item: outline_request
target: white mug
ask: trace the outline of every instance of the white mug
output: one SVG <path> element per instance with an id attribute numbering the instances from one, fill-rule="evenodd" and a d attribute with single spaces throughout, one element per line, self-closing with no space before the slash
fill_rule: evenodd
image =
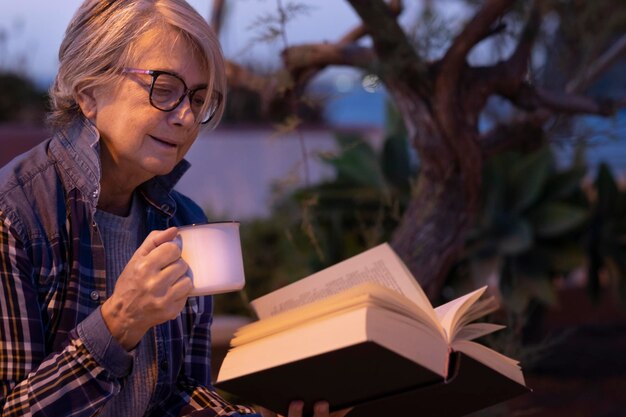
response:
<path id="1" fill-rule="evenodd" d="M 191 295 L 202 295 L 215 294 L 239 290 L 243 288 L 245 280 L 239 230 L 239 222 L 229 221 L 178 227 L 178 231 L 182 246 L 182 258 L 189 266 L 188 274 L 192 280 L 194 286 Z"/>

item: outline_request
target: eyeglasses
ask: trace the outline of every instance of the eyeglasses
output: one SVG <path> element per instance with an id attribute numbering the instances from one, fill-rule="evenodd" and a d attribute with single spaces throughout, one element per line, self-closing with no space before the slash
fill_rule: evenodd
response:
<path id="1" fill-rule="evenodd" d="M 152 106 L 162 111 L 167 112 L 174 111 L 187 95 L 189 97 L 190 107 L 197 120 L 202 124 L 208 123 L 215 115 L 222 102 L 223 98 L 222 94 L 217 91 L 209 92 L 206 86 L 194 89 L 189 89 L 184 81 L 178 75 L 164 71 L 129 68 L 123 68 L 124 73 L 144 74 L 152 76 L 152 81 L 150 86 L 149 99 Z"/>

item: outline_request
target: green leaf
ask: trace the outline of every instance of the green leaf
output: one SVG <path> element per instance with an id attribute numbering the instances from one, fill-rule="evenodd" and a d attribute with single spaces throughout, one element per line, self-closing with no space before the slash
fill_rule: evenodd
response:
<path id="1" fill-rule="evenodd" d="M 382 166 L 386 177 L 390 183 L 400 187 L 409 187 L 410 179 L 412 175 L 410 163 L 409 146 L 405 136 L 393 135 L 388 137 L 385 141 L 382 154 Z"/>
<path id="2" fill-rule="evenodd" d="M 484 169 L 483 181 L 485 194 L 482 214 L 479 220 L 484 224 L 489 224 L 495 222 L 505 208 L 506 192 L 507 187 L 506 180 L 506 165 L 504 161 L 506 155 L 499 155 L 489 160 Z"/>
<path id="3" fill-rule="evenodd" d="M 565 203 L 548 203 L 532 211 L 529 217 L 532 223 L 536 236 L 547 238 L 556 237 L 562 234 L 570 231 L 583 224 L 588 217 L 588 212 L 585 208 Z"/>
<path id="4" fill-rule="evenodd" d="M 500 258 L 496 256 L 484 258 L 475 258 L 470 261 L 470 271 L 473 283 L 476 287 L 486 285 L 491 281 L 493 277 L 498 277 L 500 274 L 501 262 Z"/>
<path id="5" fill-rule="evenodd" d="M 331 156 L 322 156 L 322 159 L 334 167 L 337 173 L 337 180 L 344 183 L 363 186 L 369 186 L 379 188 L 386 188 L 386 182 L 377 155 L 371 146 L 358 136 L 346 135 L 338 135 L 337 138 L 342 151 L 339 155 Z"/>
<path id="6" fill-rule="evenodd" d="M 522 219 L 515 219 L 508 227 L 504 236 L 500 238 L 499 245 L 500 252 L 506 255 L 513 255 L 521 253 L 527 250 L 533 243 L 533 233 L 531 225 L 526 221 Z"/>
<path id="7" fill-rule="evenodd" d="M 602 216 L 611 216 L 613 209 L 618 202 L 619 198 L 619 190 L 615 180 L 609 167 L 606 163 L 601 163 L 595 184 L 597 192 L 597 200 L 596 205 L 598 214 Z"/>
<path id="8" fill-rule="evenodd" d="M 564 244 L 562 243 L 555 247 L 551 247 L 548 253 L 550 258 L 550 262 L 553 269 L 560 271 L 564 271 L 568 272 L 585 265 L 587 261 L 587 254 L 580 244 L 572 242 L 569 242 Z"/>
<path id="9" fill-rule="evenodd" d="M 556 306 L 558 302 L 558 298 L 555 290 L 554 285 L 546 275 L 541 277 L 530 277 L 525 280 L 525 285 L 527 285 L 530 293 L 534 295 L 540 302 L 549 306 Z"/>
<path id="10" fill-rule="evenodd" d="M 529 250 L 511 259 L 510 266 L 511 264 L 511 273 L 523 277 L 543 277 L 551 267 L 549 256 L 545 249 L 535 245 Z"/>
<path id="11" fill-rule="evenodd" d="M 544 197 L 549 200 L 556 200 L 568 197 L 577 191 L 581 189 L 581 184 L 585 176 L 587 171 L 586 167 L 578 166 L 555 174 L 548 178 L 543 193 Z"/>
<path id="12" fill-rule="evenodd" d="M 550 150 L 547 146 L 540 150 L 531 154 L 527 155 L 519 161 L 512 167 L 510 172 L 511 186 L 513 192 L 512 205 L 511 207 L 513 212 L 520 213 L 530 207 L 539 197 L 553 166 L 553 158 Z"/>
<path id="13" fill-rule="evenodd" d="M 529 289 L 523 286 L 516 283 L 513 287 L 507 287 L 507 290 L 505 292 L 505 305 L 507 310 L 513 313 L 521 315 L 526 313 L 528 306 L 530 302 L 533 297 Z"/>
<path id="14" fill-rule="evenodd" d="M 392 101 L 386 101 L 385 106 L 385 133 L 390 136 L 399 136 L 406 137 L 408 134 L 402 116 L 395 106 Z"/>

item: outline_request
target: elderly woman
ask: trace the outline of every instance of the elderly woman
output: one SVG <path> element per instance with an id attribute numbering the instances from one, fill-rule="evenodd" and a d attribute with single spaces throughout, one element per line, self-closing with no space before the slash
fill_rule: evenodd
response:
<path id="1" fill-rule="evenodd" d="M 188 297 L 192 286 L 176 240 L 177 226 L 207 221 L 200 207 L 172 189 L 189 165 L 182 159 L 202 129 L 214 127 L 222 115 L 225 84 L 223 60 L 217 39 L 203 18 L 183 0 L 86 0 L 69 24 L 59 53 L 60 69 L 51 91 L 51 123 L 55 135 L 2 169 L 0 179 L 0 415 L 67 416 L 199 416 L 254 414 L 250 408 L 228 404 L 210 387 L 210 349 L 211 297 Z M 315 416 L 329 416 L 326 402 L 317 404 Z M 302 404 L 293 402 L 288 416 L 301 416 Z"/>

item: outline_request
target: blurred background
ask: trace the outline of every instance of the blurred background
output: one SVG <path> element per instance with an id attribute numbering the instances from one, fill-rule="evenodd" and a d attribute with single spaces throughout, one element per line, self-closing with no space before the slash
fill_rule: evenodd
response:
<path id="1" fill-rule="evenodd" d="M 493 37 L 487 35 L 467 56 L 468 63 L 475 67 L 493 65 L 511 55 L 534 3 L 542 12 L 529 60 L 526 83 L 561 90 L 614 49 L 610 64 L 581 92 L 611 105 L 610 111 L 556 111 L 535 131 L 532 145 L 495 153 L 482 163 L 480 205 L 453 262 L 446 268 L 439 290 L 430 294 L 435 306 L 485 282 L 502 301 L 503 308 L 493 319 L 508 326 L 499 336 L 484 341 L 506 354 L 521 360 L 534 393 L 478 413 L 482 416 L 626 416 L 626 361 L 622 356 L 626 348 L 626 109 L 626 4 L 621 0 L 549 0 L 541 2 L 519 1 L 492 25 Z M 419 195 L 420 172 L 425 162 L 397 105 L 398 94 L 390 94 L 377 67 L 356 69 L 346 65 L 327 65 L 297 92 L 297 100 L 278 94 L 267 98 L 267 89 L 253 89 L 235 81 L 230 84 L 225 119 L 215 131 L 202 133 L 187 156 L 193 167 L 176 188 L 196 200 L 213 220 L 241 220 L 247 283 L 245 292 L 218 296 L 216 312 L 224 317 L 252 317 L 248 301 L 383 241 L 393 240 L 411 201 Z M 0 166 L 50 135 L 45 125 L 46 91 L 56 74 L 56 55 L 65 27 L 81 0 L 0 2 Z M 226 59 L 263 77 L 264 83 L 285 89 L 283 50 L 296 45 L 338 41 L 362 21 L 347 1 L 232 0 L 224 2 L 219 31 Z M 414 50 L 427 62 L 439 61 L 474 15 L 489 2 L 470 0 L 408 0 L 398 19 Z M 511 121 L 529 106 L 501 93 L 488 99 L 477 118 L 479 133 L 505 122 Z M 189 2 L 210 21 L 218 1 L 195 0 Z M 372 47 L 371 39 L 357 38 L 359 46 Z"/>

